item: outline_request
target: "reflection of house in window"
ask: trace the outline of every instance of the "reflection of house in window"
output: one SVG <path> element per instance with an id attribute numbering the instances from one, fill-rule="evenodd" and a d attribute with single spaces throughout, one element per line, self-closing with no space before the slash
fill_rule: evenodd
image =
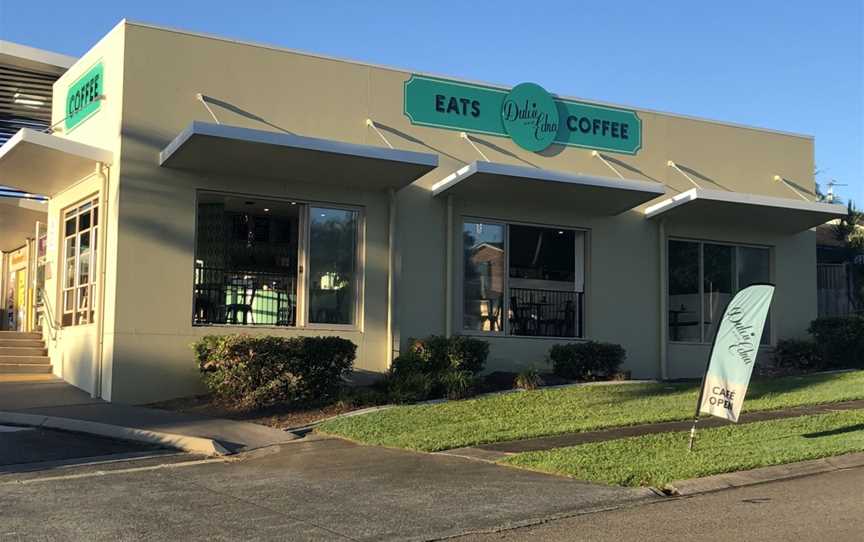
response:
<path id="1" fill-rule="evenodd" d="M 488 243 L 483 243 L 473 248 L 470 258 L 470 263 L 477 271 L 479 275 L 481 297 L 486 297 L 491 292 L 495 292 L 499 293 L 503 291 L 503 281 L 504 277 L 503 268 L 504 252 L 503 248 L 492 245 Z"/>
<path id="2" fill-rule="evenodd" d="M 466 223 L 463 228 L 464 264 L 463 298 L 464 302 L 463 313 L 463 328 L 467 330 L 484 331 L 503 331 L 504 293 L 504 226 L 493 224 L 480 224 Z"/>
<path id="3" fill-rule="evenodd" d="M 576 230 L 545 227 L 466 222 L 463 226 L 464 264 L 463 299 L 463 329 L 474 331 L 493 331 L 516 335 L 577 337 L 582 335 L 582 297 L 584 289 L 584 233 Z M 505 245 L 505 234 L 510 237 Z"/>

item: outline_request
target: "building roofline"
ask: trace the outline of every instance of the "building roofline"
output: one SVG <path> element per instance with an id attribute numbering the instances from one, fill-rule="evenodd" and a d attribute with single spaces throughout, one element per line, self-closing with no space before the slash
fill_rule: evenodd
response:
<path id="1" fill-rule="evenodd" d="M 320 54 L 258 42 L 229 38 L 213 34 L 192 31 L 126 19 L 123 19 L 120 24 L 142 27 L 231 43 L 289 53 L 320 59 L 403 73 L 415 74 L 504 89 L 509 89 L 509 86 L 461 78 L 445 75 L 360 61 L 346 58 Z M 813 135 L 780 130 L 749 125 L 689 115 L 618 104 L 573 96 L 552 93 L 557 97 L 564 100 L 573 100 L 592 104 L 629 109 L 636 111 L 731 127 L 806 139 L 815 140 Z"/>
<path id="2" fill-rule="evenodd" d="M 47 69 L 51 71 L 57 71 L 64 72 L 74 64 L 78 59 L 74 57 L 9 41 L 0 40 L 0 60 L 4 57 L 11 57 L 13 63 L 22 65 L 21 67 L 29 69 Z M 17 59 L 24 61 L 22 62 L 13 62 Z"/>

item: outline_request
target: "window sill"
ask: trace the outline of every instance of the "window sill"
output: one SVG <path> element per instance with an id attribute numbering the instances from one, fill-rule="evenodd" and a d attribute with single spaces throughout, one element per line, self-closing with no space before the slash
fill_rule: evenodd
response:
<path id="1" fill-rule="evenodd" d="M 708 342 L 692 341 L 675 341 L 669 340 L 666 342 L 670 345 L 690 346 L 711 347 L 713 343 Z M 773 342 L 769 344 L 760 344 L 758 349 L 764 349 L 773 348 L 777 345 Z"/>
<path id="2" fill-rule="evenodd" d="M 456 334 L 472 337 L 488 339 L 491 338 L 514 339 L 546 340 L 565 341 L 589 341 L 590 339 L 583 337 L 542 336 L 530 335 L 510 335 L 502 333 L 490 332 L 462 331 L 453 334 Z"/>
<path id="3" fill-rule="evenodd" d="M 317 324 L 309 326 L 287 326 L 265 325 L 222 324 L 197 324 L 193 323 L 192 328 L 211 328 L 239 330 L 256 330 L 254 329 L 267 330 L 296 331 L 324 331 L 354 333 L 363 333 L 360 328 L 351 326 L 351 327 L 346 326 L 342 327 Z"/>

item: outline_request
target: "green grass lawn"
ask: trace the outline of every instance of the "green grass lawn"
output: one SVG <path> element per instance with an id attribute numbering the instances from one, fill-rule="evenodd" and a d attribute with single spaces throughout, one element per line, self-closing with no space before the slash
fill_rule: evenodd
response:
<path id="1" fill-rule="evenodd" d="M 487 396 L 481 398 L 428 405 L 402 406 L 363 415 L 332 420 L 319 426 L 319 431 L 340 436 L 363 443 L 428 451 L 433 451 L 500 441 L 602 429 L 611 427 L 690 419 L 695 406 L 697 383 L 672 384 L 628 384 L 601 386 L 582 386 Z M 841 401 L 864 398 L 864 371 L 837 374 L 753 380 L 744 405 L 744 412 Z"/>
<path id="2" fill-rule="evenodd" d="M 545 472 L 568 475 L 579 479 L 626 486 L 650 486 L 661 487 L 673 481 L 825 457 L 864 450 L 864 410 L 852 410 L 810 416 L 699 430 L 694 452 L 687 452 L 688 432 L 663 433 L 588 444 L 539 452 L 529 452 L 506 458 L 502 463 Z"/>

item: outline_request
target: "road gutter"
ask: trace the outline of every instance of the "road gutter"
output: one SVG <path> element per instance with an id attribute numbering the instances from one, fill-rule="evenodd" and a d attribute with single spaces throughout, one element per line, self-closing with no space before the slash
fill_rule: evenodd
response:
<path id="1" fill-rule="evenodd" d="M 658 491 L 668 496 L 689 496 L 742 487 L 814 475 L 841 470 L 864 467 L 864 451 L 842 455 L 781 465 L 762 467 L 749 470 L 715 475 L 693 479 L 672 482 Z"/>

